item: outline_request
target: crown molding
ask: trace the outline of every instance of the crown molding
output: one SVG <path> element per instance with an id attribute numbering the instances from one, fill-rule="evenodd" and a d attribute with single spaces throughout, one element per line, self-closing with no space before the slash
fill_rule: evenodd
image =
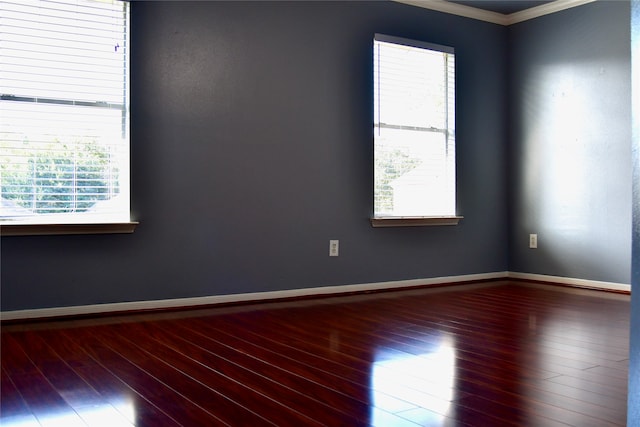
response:
<path id="1" fill-rule="evenodd" d="M 506 25 L 510 25 L 543 16 L 589 3 L 597 1 L 598 0 L 558 0 L 508 15 L 506 15 L 507 21 Z"/>
<path id="2" fill-rule="evenodd" d="M 522 11 L 510 14 L 503 14 L 472 7 L 443 0 L 393 0 L 400 3 L 465 17 L 505 26 L 507 26 L 564 10 L 585 4 L 593 2 L 598 0 L 558 0 L 538 6 Z"/>
<path id="3" fill-rule="evenodd" d="M 508 25 L 507 20 L 508 15 L 476 8 L 443 0 L 393 0 L 397 2 L 427 9 L 465 17 L 488 22 L 503 25 Z"/>

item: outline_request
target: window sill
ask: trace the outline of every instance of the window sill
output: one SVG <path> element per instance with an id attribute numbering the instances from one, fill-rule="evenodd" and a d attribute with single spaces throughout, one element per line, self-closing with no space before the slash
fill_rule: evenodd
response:
<path id="1" fill-rule="evenodd" d="M 76 224 L 6 224 L 0 225 L 0 236 L 57 235 L 97 234 L 120 234 L 133 233 L 139 222 L 127 222 L 125 223 L 98 223 Z"/>
<path id="2" fill-rule="evenodd" d="M 372 227 L 396 227 L 419 226 L 432 226 L 453 225 L 457 225 L 463 217 L 461 216 L 435 216 L 431 217 L 377 217 L 370 219 Z"/>

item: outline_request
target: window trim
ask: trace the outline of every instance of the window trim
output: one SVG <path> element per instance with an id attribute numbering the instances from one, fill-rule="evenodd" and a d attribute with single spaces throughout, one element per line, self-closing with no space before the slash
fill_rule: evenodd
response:
<path id="1" fill-rule="evenodd" d="M 374 33 L 374 40 L 377 41 L 390 43 L 397 44 L 431 50 L 439 51 L 444 53 L 453 54 L 455 53 L 455 49 L 453 47 L 449 46 L 426 42 L 421 41 L 413 39 L 409 39 L 400 37 L 387 35 L 378 33 Z"/>
<path id="2" fill-rule="evenodd" d="M 455 215 L 457 216 L 439 216 L 417 217 L 373 217 L 369 219 L 373 228 L 395 227 L 420 226 L 434 226 L 457 225 L 465 217 Z"/>
<path id="3" fill-rule="evenodd" d="M 129 234 L 134 232 L 139 222 L 131 221 L 133 222 L 113 223 L 90 223 L 84 224 L 80 223 L 60 224 L 4 224 L 0 225 L 0 236 L 25 236 L 48 235 L 64 235 L 97 234 Z"/>

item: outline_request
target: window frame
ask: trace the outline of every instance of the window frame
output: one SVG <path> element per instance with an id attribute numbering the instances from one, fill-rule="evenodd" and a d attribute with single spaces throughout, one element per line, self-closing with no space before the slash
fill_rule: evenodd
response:
<path id="1" fill-rule="evenodd" d="M 126 206 L 128 211 L 125 217 L 125 210 L 121 211 L 123 217 L 109 220 L 81 212 L 70 212 L 63 214 L 65 221 L 56 221 L 56 213 L 49 217 L 45 214 L 39 218 L 37 212 L 24 221 L 10 219 L 0 222 L 0 236 L 34 235 L 87 234 L 99 234 L 132 233 L 139 223 L 131 219 L 131 185 L 130 176 L 131 172 L 130 101 L 131 40 L 130 36 L 131 16 L 130 2 L 126 0 L 120 1 L 123 5 L 123 25 L 125 41 L 122 72 L 124 79 L 124 102 L 122 106 L 108 104 L 100 101 L 92 102 L 75 101 L 62 98 L 52 98 L 46 95 L 41 98 L 28 96 L 22 98 L 20 94 L 2 94 L 2 100 L 8 102 L 31 102 L 43 105 L 72 105 L 80 107 L 97 108 L 108 108 L 122 111 L 122 138 L 126 142 L 124 172 L 125 180 L 119 184 L 126 187 L 123 196 L 127 198 Z"/>
<path id="2" fill-rule="evenodd" d="M 375 164 L 376 154 L 375 133 L 382 128 L 402 128 L 403 126 L 381 123 L 378 117 L 375 117 L 376 105 L 374 105 L 373 129 L 374 133 L 373 139 L 374 143 L 373 152 L 374 163 L 373 172 L 373 212 L 370 220 L 372 227 L 395 227 L 437 225 L 457 225 L 463 217 L 457 214 L 457 191 L 456 174 L 455 121 L 455 111 L 453 115 L 453 126 L 446 123 L 445 128 L 441 129 L 432 127 L 423 131 L 443 133 L 447 145 L 448 131 L 453 128 L 454 157 L 453 162 L 453 206 L 455 214 L 451 215 L 424 215 L 409 216 L 381 215 L 376 212 L 376 169 Z M 454 48 L 447 46 L 393 36 L 376 33 L 373 39 L 373 49 L 375 50 L 377 42 L 389 43 L 399 45 L 440 52 L 451 55 L 455 57 Z M 376 57 L 375 51 L 372 59 L 373 67 L 373 103 L 380 103 L 379 85 L 379 78 L 376 72 L 379 65 L 375 63 Z M 445 122 L 450 120 L 448 106 L 445 106 Z M 450 96 L 448 87 L 444 97 L 445 104 L 449 102 Z M 453 92 L 454 112 L 455 110 L 455 82 Z M 415 128 L 410 130 L 424 130 Z M 448 72 L 448 67 L 443 71 Z M 454 69 L 454 80 L 455 78 L 455 67 Z"/>

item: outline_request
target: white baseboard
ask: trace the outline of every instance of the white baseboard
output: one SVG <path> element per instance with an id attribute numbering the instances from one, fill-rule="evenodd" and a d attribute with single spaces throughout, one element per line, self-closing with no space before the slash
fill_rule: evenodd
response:
<path id="1" fill-rule="evenodd" d="M 409 288 L 419 286 L 432 286 L 442 284 L 507 278 L 508 272 L 495 272 L 491 273 L 451 276 L 423 279 L 417 279 L 320 287 L 263 292 L 222 295 L 200 297 L 116 303 L 34 309 L 20 310 L 0 312 L 0 320 L 16 320 L 85 315 L 105 314 L 118 312 L 139 311 L 215 305 L 220 304 L 269 300 L 348 293 Z"/>
<path id="2" fill-rule="evenodd" d="M 376 291 L 408 288 L 422 286 L 432 286 L 451 283 L 462 283 L 483 280 L 506 279 L 521 279 L 568 285 L 577 287 L 604 290 L 630 292 L 632 286 L 624 284 L 525 273 L 509 272 L 499 272 L 430 278 L 393 281 L 296 289 L 276 291 L 171 299 L 99 304 L 89 305 L 20 310 L 0 312 L 0 321 L 17 320 L 86 315 L 91 315 L 126 312 L 206 306 L 222 304 L 282 299 L 286 298 L 307 297 L 358 292 Z"/>
<path id="3" fill-rule="evenodd" d="M 508 272 L 508 278 L 513 279 L 530 280 L 544 282 L 567 285 L 576 287 L 611 291 L 626 292 L 631 292 L 631 285 L 612 282 L 597 281 L 557 276 L 512 272 Z"/>

